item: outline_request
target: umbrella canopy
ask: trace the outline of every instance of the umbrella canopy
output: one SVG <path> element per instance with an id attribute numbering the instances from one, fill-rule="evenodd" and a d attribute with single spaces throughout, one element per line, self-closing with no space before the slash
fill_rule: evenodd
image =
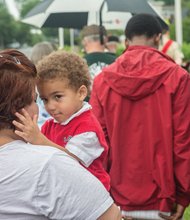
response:
<path id="1" fill-rule="evenodd" d="M 106 0 L 108 6 L 108 10 L 111 11 L 121 11 L 125 12 L 125 11 L 133 13 L 133 14 L 146 13 L 152 14 L 157 16 L 157 14 L 148 3 L 146 0 L 136 0 L 130 1 L 132 0 L 117 0 L 119 1 L 111 0 Z"/>
<path id="2" fill-rule="evenodd" d="M 91 24 L 98 24 L 102 23 L 107 29 L 123 29 L 131 16 L 131 14 L 146 13 L 154 15 L 159 17 L 155 10 L 150 6 L 146 0 L 117 0 L 81 0 L 83 1 L 75 0 L 45 0 L 41 2 L 28 13 L 22 21 L 29 24 L 39 27 L 59 27 L 80 29 L 84 27 L 83 26 Z M 160 19 L 162 21 L 162 25 L 166 23 Z"/>
<path id="3" fill-rule="evenodd" d="M 90 11 L 98 12 L 103 0 L 82 0 L 82 5 L 80 0 L 45 0 L 41 2 L 28 13 L 22 21 L 29 24 L 39 27 L 55 27 L 74 28 L 81 29 L 84 25 L 88 24 L 88 15 Z"/>
<path id="4" fill-rule="evenodd" d="M 160 16 L 152 7 L 148 2 L 147 0 L 132 0 L 134 1 L 126 0 L 117 0 L 119 1 L 111 0 L 106 0 L 108 8 L 108 11 L 116 11 L 125 12 L 129 12 L 133 14 L 145 13 L 150 14 L 157 17 L 163 29 L 166 29 L 168 26 L 164 20 Z"/>

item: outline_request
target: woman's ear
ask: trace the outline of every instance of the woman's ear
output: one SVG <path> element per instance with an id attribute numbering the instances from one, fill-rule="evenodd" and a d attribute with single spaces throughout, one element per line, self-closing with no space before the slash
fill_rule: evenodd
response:
<path id="1" fill-rule="evenodd" d="M 88 95 L 88 91 L 86 86 L 84 85 L 82 85 L 78 90 L 79 98 L 82 102 L 86 97 Z"/>

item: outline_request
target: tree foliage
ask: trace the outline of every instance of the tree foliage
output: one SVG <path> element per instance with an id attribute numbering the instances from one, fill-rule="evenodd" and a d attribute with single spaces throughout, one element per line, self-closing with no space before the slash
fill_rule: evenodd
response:
<path id="1" fill-rule="evenodd" d="M 174 0 L 161 0 L 167 5 L 173 5 L 174 4 Z M 154 0 L 157 1 L 161 1 L 159 0 Z"/>
<path id="2" fill-rule="evenodd" d="M 41 32 L 42 32 L 41 36 L 38 34 L 34 35 L 33 33 L 33 38 L 29 41 L 27 42 L 31 45 L 33 45 L 39 41 L 46 40 L 54 41 L 51 39 L 53 39 L 57 38 L 58 34 L 58 32 L 57 28 L 41 28 Z M 27 0 L 29 1 L 21 0 L 17 0 L 17 2 L 18 2 L 22 5 L 21 10 L 21 17 L 24 18 L 30 10 L 36 6 L 40 1 L 41 0 Z M 27 24 L 25 25 L 30 29 L 32 29 L 37 28 Z"/>
<path id="3" fill-rule="evenodd" d="M 8 11 L 6 6 L 4 2 L 0 3 L 0 48 L 4 48 L 11 47 L 11 44 L 14 43 L 18 44 L 21 46 L 26 43 L 30 45 L 32 45 L 35 38 L 35 36 L 31 34 L 31 28 L 30 26 L 25 24 L 20 21 L 16 21 L 13 17 Z M 35 1 L 37 0 L 33 0 L 31 1 Z M 29 10 L 32 8 L 28 9 Z"/>
<path id="4" fill-rule="evenodd" d="M 23 0 L 19 0 L 19 1 L 21 5 L 21 11 L 20 11 L 22 19 L 24 16 L 26 16 L 27 13 L 41 1 L 39 0 L 29 0 L 27 1 Z"/>
<path id="5" fill-rule="evenodd" d="M 14 40 L 15 36 L 14 29 L 15 31 L 14 20 L 9 14 L 5 6 L 1 2 L 0 7 L 0 47 L 3 48 L 9 44 Z M 8 28 L 7 26 L 8 23 Z"/>

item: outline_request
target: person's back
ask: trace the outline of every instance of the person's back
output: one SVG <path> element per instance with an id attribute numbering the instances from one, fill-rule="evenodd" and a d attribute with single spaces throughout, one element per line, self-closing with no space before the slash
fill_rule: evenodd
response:
<path id="1" fill-rule="evenodd" d="M 190 199 L 190 182 L 188 165 L 190 162 L 190 131 L 189 127 L 190 121 L 189 115 L 190 107 L 190 80 L 187 72 L 157 50 L 161 29 L 154 17 L 147 15 L 135 15 L 128 23 L 126 30 L 126 37 L 128 38 L 129 46 L 126 52 L 100 74 L 95 78 L 90 101 L 94 112 L 101 124 L 107 139 L 110 144 L 110 149 L 108 161 L 108 169 L 111 179 L 111 193 L 114 199 L 126 216 L 133 216 L 138 219 L 160 219 L 159 212 L 165 212 L 164 215 L 169 215 L 173 208 L 174 203 L 179 204 L 178 208 L 185 207 L 189 204 Z M 179 218 L 183 211 L 177 214 Z"/>
<path id="2" fill-rule="evenodd" d="M 0 176 L 0 219 L 29 220 L 62 219 L 68 220 L 69 219 L 96 219 L 96 212 L 98 211 L 96 207 L 96 200 L 90 205 L 87 198 L 79 197 L 75 190 L 77 191 L 84 182 L 91 181 L 91 185 L 96 178 L 91 178 L 87 172 L 83 172 L 82 166 L 79 166 L 77 161 L 76 161 L 65 153 L 58 150 L 52 147 L 30 145 L 18 140 L 2 146 L 0 154 L 0 165 L 1 169 Z M 80 191 L 81 195 L 84 195 L 88 189 L 84 186 L 82 191 Z M 103 202 L 103 196 L 105 199 L 105 203 L 112 202 L 107 200 L 106 196 L 100 195 Z M 78 175 L 77 182 L 73 181 Z M 73 213 L 69 210 L 74 208 Z M 80 209 L 82 203 L 84 208 Z M 87 196 L 92 197 L 89 193 Z M 95 188 L 94 190 L 98 193 Z M 92 194 L 94 194 L 91 189 Z"/>
<path id="3" fill-rule="evenodd" d="M 50 209 L 51 198 L 49 196 L 51 195 L 50 192 L 53 188 L 54 181 L 59 181 L 58 178 L 63 178 L 62 175 L 53 173 L 54 171 L 59 172 L 59 161 L 55 161 L 64 156 L 65 164 L 63 165 L 69 172 L 69 163 L 68 156 L 59 155 L 59 151 L 57 149 L 43 146 L 43 147 L 31 145 L 18 140 L 11 143 L 5 145 L 1 148 L 0 159 L 0 167 L 3 168 L 0 173 L 0 199 L 0 219 L 16 219 L 20 220 L 25 219 L 35 220 L 40 219 L 48 219 L 49 212 L 52 212 L 52 217 L 55 217 L 53 213 L 54 211 Z M 42 210 L 42 206 L 46 207 L 46 210 Z M 47 179 L 50 174 L 51 181 Z M 54 160 L 54 168 L 51 163 Z M 58 191 L 52 193 L 59 193 Z M 64 189 L 61 188 L 60 191 Z M 67 206 L 63 206 L 63 208 Z M 44 201 L 43 196 L 45 199 Z"/>
<path id="4" fill-rule="evenodd" d="M 101 72 L 103 68 L 114 62 L 116 58 L 113 54 L 106 52 L 94 52 L 87 54 L 84 56 L 84 60 L 85 58 L 89 67 L 90 77 L 91 75 L 92 80 Z"/>

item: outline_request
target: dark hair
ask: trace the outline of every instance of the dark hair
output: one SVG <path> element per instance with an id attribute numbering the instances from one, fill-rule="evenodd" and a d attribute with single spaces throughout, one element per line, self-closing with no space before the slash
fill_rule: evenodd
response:
<path id="1" fill-rule="evenodd" d="M 125 29 L 125 34 L 126 38 L 130 40 L 135 36 L 141 36 L 143 35 L 149 38 L 153 37 L 155 35 L 159 35 L 157 34 L 162 33 L 162 28 L 158 20 L 155 16 L 148 14 L 136 14 L 138 15 L 134 15 L 128 22 Z"/>
<path id="2" fill-rule="evenodd" d="M 118 42 L 119 44 L 119 37 L 114 35 L 109 35 L 107 41 L 110 42 Z"/>
<path id="3" fill-rule="evenodd" d="M 15 112 L 18 111 L 24 107 L 31 104 L 33 100 L 33 93 L 35 86 L 35 81 L 37 74 L 36 69 L 32 62 L 22 53 L 16 50 L 8 50 L 0 51 L 0 129 L 14 129 L 12 122 L 15 118 Z"/>

